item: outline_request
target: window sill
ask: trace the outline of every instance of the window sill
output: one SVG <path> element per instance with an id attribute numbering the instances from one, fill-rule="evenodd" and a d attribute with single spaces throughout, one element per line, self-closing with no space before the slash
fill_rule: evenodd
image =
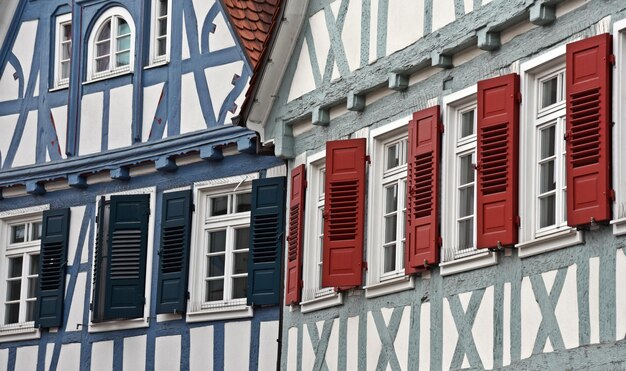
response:
<path id="1" fill-rule="evenodd" d="M 253 317 L 253 307 L 245 305 L 231 306 L 227 306 L 193 312 L 188 312 L 186 318 L 186 322 L 190 323 L 208 321 L 223 320 Z"/>
<path id="2" fill-rule="evenodd" d="M 137 318 L 135 319 L 119 320 L 103 322 L 94 323 L 90 323 L 88 331 L 90 333 L 95 333 L 111 331 L 124 330 L 134 329 L 141 328 L 145 328 L 149 327 L 149 318 Z"/>
<path id="3" fill-rule="evenodd" d="M 69 83 L 70 82 L 59 85 L 49 89 L 49 92 L 55 92 L 59 91 L 66 90 L 69 88 Z"/>
<path id="4" fill-rule="evenodd" d="M 159 61 L 154 61 L 148 65 L 143 68 L 144 70 L 148 70 L 156 68 L 165 66 L 169 64 L 169 60 L 163 60 Z"/>
<path id="5" fill-rule="evenodd" d="M 487 250 L 462 258 L 447 262 L 442 263 L 439 265 L 440 269 L 440 276 L 447 276 L 495 265 L 498 263 L 498 256 L 496 253 Z"/>
<path id="6" fill-rule="evenodd" d="M 333 293 L 313 299 L 306 301 L 300 303 L 302 313 L 307 313 L 336 306 L 343 304 L 343 293 L 334 292 Z"/>
<path id="7" fill-rule="evenodd" d="M 415 285 L 415 280 L 414 276 L 401 276 L 396 278 L 380 282 L 374 283 L 370 285 L 364 287 L 365 291 L 365 298 L 373 298 L 386 295 L 403 291 L 408 290 L 414 289 Z"/>
<path id="8" fill-rule="evenodd" d="M 121 70 L 123 71 L 115 72 L 111 72 L 107 74 L 101 76 L 93 77 L 93 78 L 83 82 L 82 84 L 85 85 L 102 81 L 127 75 L 132 75 L 134 71 L 130 70 Z"/>
<path id="9" fill-rule="evenodd" d="M 38 328 L 35 328 L 33 322 L 29 322 L 27 323 L 18 324 L 12 325 L 6 325 L 0 326 L 0 341 L 4 343 L 5 342 L 18 341 L 38 339 L 41 337 L 41 333 Z"/>
<path id="10" fill-rule="evenodd" d="M 551 251 L 584 243 L 584 238 L 583 233 L 572 228 L 568 228 L 565 230 L 561 231 L 529 241 L 517 244 L 518 251 L 518 255 L 520 258 L 524 258 Z"/>
<path id="11" fill-rule="evenodd" d="M 619 219 L 613 220 L 609 223 L 613 226 L 613 234 L 617 236 L 626 234 L 626 218 L 621 218 Z"/>

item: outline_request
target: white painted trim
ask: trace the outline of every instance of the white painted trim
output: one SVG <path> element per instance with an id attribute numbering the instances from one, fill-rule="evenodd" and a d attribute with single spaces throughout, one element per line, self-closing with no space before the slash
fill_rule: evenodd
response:
<path id="1" fill-rule="evenodd" d="M 614 122 L 612 136 L 612 181 L 616 196 L 613 208 L 613 233 L 616 235 L 626 234 L 626 145 L 626 108 L 622 103 L 626 97 L 626 18 L 613 23 L 613 52 L 616 57 L 616 62 L 613 78 L 613 97 L 612 104 L 613 110 L 612 114 Z"/>
<path id="2" fill-rule="evenodd" d="M 332 294 L 320 297 L 303 302 L 300 303 L 301 307 L 301 313 L 307 313 L 336 306 L 343 304 L 343 293 L 339 292 L 333 292 Z"/>
<path id="3" fill-rule="evenodd" d="M 243 306 L 227 307 L 220 308 L 207 311 L 188 312 L 185 319 L 187 323 L 191 323 L 207 321 L 223 320 L 245 318 L 253 317 L 253 307 L 244 305 Z"/>
<path id="4" fill-rule="evenodd" d="M 154 240 L 156 208 L 156 187 L 147 187 L 145 188 L 135 189 L 127 191 L 98 195 L 95 200 L 96 205 L 98 204 L 100 197 L 104 196 L 108 200 L 115 195 L 147 194 L 151 197 L 149 202 L 150 212 L 148 222 L 147 248 L 145 274 L 145 300 L 143 317 L 132 319 L 114 321 L 98 322 L 96 323 L 92 322 L 93 312 L 91 308 L 88 329 L 89 333 L 141 328 L 148 327 L 150 322 L 150 314 L 152 275 L 152 265 L 154 253 Z M 93 303 L 93 290 L 90 290 L 90 303 Z M 97 236 L 97 230 L 94 234 L 93 246 L 95 246 L 95 240 Z M 95 261 L 95 248 L 93 251 L 92 261 Z M 91 271 L 91 282 L 93 282 L 93 268 Z M 94 222 L 91 226 L 99 228 Z"/>
<path id="5" fill-rule="evenodd" d="M 440 269 L 440 276 L 447 276 L 482 268 L 497 265 L 498 261 L 498 254 L 490 251 L 482 251 L 482 252 L 463 258 L 453 260 L 448 262 L 444 262 L 439 265 Z"/>
<path id="6" fill-rule="evenodd" d="M 87 81 L 91 82 L 118 76 L 128 73 L 132 73 L 134 69 L 135 51 L 135 40 L 137 36 L 134 20 L 129 12 L 124 8 L 120 6 L 116 6 L 105 11 L 98 19 L 91 30 L 88 40 L 87 49 Z M 113 17 L 119 17 L 124 19 L 130 27 L 130 51 L 129 64 L 121 67 L 114 67 L 115 61 L 115 53 L 117 50 L 117 44 L 115 38 L 118 31 L 114 29 L 116 24 L 111 24 L 110 52 L 109 59 L 109 70 L 95 73 L 95 66 L 94 53 L 96 36 L 104 22 Z"/>
<path id="7" fill-rule="evenodd" d="M 584 243 L 584 236 L 583 232 L 569 227 L 568 229 L 526 242 L 522 243 L 518 243 L 515 247 L 518 248 L 518 256 L 521 258 L 525 258 L 531 256 L 572 246 L 578 245 Z"/>
<path id="8" fill-rule="evenodd" d="M 54 60 L 53 83 L 53 89 L 50 89 L 50 91 L 55 90 L 59 90 L 68 88 L 69 84 L 69 77 L 64 79 L 60 79 L 61 71 L 60 61 L 61 55 L 61 27 L 68 23 L 72 24 L 72 16 L 71 12 L 66 14 L 59 15 L 55 17 L 54 40 Z M 74 40 L 70 40 L 72 48 L 74 44 Z M 71 67 L 71 50 L 70 48 L 70 69 Z"/>
<path id="9" fill-rule="evenodd" d="M 22 327 L 15 329 L 10 329 L 10 330 L 6 328 L 0 329 L 0 341 L 4 343 L 4 342 L 8 342 L 28 340 L 39 339 L 41 336 L 41 331 L 37 328 L 34 327 L 34 322 L 28 322 Z"/>
<path id="10" fill-rule="evenodd" d="M 247 180 L 251 181 L 259 178 L 258 172 L 253 172 L 255 173 L 251 173 L 222 178 L 215 179 L 197 182 L 193 184 L 194 190 L 203 190 L 215 187 L 231 186 L 233 184 L 239 184 L 239 183 Z"/>
<path id="11" fill-rule="evenodd" d="M 477 84 L 473 84 L 475 85 L 470 86 L 458 91 L 445 96 L 442 99 L 442 104 L 444 107 L 458 105 L 460 100 L 464 100 L 468 98 L 472 95 L 477 93 Z M 442 113 L 444 120 L 445 118 L 445 109 Z"/>
<path id="12" fill-rule="evenodd" d="M 370 132 L 371 140 L 372 141 L 375 139 L 381 139 L 377 138 L 400 128 L 406 127 L 407 134 L 408 136 L 408 123 L 412 118 L 411 114 L 407 116 L 403 117 L 392 122 L 371 130 Z"/>
<path id="13" fill-rule="evenodd" d="M 549 63 L 560 57 L 564 56 L 566 52 L 566 44 L 563 44 L 542 54 L 541 55 L 521 64 L 520 69 L 521 74 L 528 73 L 535 69 L 539 67 L 543 68 L 544 65 Z"/>
<path id="14" fill-rule="evenodd" d="M 170 60 L 171 38 L 171 27 L 172 5 L 173 0 L 168 0 L 167 5 L 167 25 L 166 52 L 164 56 L 156 57 L 156 52 L 157 42 L 156 38 L 157 16 L 156 7 L 158 3 L 158 0 L 152 0 L 151 3 L 150 43 L 149 52 L 149 65 L 144 68 L 144 69 L 161 66 L 168 64 Z"/>
<path id="15" fill-rule="evenodd" d="M 40 213 L 51 208 L 49 204 L 43 204 L 45 205 L 40 205 L 32 207 L 17 209 L 0 212 L 0 219 L 15 217 L 22 217 L 26 218 L 30 216 L 27 214 L 33 214 Z M 32 216 L 34 215 L 29 215 Z"/>
<path id="16" fill-rule="evenodd" d="M 364 287 L 365 291 L 365 297 L 369 299 L 369 298 L 373 298 L 386 295 L 414 289 L 415 287 L 415 276 L 409 276 L 403 275 L 403 276 L 389 280 L 369 285 Z"/>

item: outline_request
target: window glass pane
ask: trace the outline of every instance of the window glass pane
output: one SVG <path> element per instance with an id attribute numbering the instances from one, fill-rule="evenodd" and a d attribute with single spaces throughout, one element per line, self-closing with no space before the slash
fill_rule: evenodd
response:
<path id="1" fill-rule="evenodd" d="M 325 170 L 321 170 L 320 172 L 320 176 L 319 195 L 322 196 L 325 194 Z"/>
<path id="2" fill-rule="evenodd" d="M 386 165 L 385 170 L 388 170 L 396 167 L 399 166 L 400 162 L 400 143 L 396 143 L 387 147 L 386 156 L 387 156 L 386 161 Z"/>
<path id="3" fill-rule="evenodd" d="M 62 62 L 61 65 L 61 79 L 65 79 L 69 78 L 70 72 L 70 63 L 68 62 Z"/>
<path id="4" fill-rule="evenodd" d="M 22 224 L 23 225 L 16 225 L 11 227 L 11 243 L 18 243 L 25 242 L 25 236 L 26 226 Z"/>
<path id="5" fill-rule="evenodd" d="M 7 281 L 7 286 L 6 301 L 12 301 L 19 300 L 20 298 L 21 284 L 21 280 L 17 280 Z"/>
<path id="6" fill-rule="evenodd" d="M 384 225 L 385 231 L 384 229 L 385 234 L 384 243 L 387 243 L 392 242 L 396 240 L 397 224 L 397 214 L 395 214 L 385 217 Z"/>
<path id="7" fill-rule="evenodd" d="M 461 138 L 474 134 L 474 118 L 475 110 L 470 110 L 472 111 L 468 111 L 461 114 Z"/>
<path id="8" fill-rule="evenodd" d="M 540 213 L 539 217 L 540 221 L 540 226 L 541 228 L 553 225 L 555 224 L 555 211 L 556 207 L 555 202 L 555 195 L 549 195 L 551 196 L 544 197 L 540 199 Z"/>
<path id="9" fill-rule="evenodd" d="M 209 253 L 221 252 L 225 251 L 226 235 L 226 230 L 222 230 L 209 233 Z"/>
<path id="10" fill-rule="evenodd" d="M 35 255 L 30 255 L 30 262 L 29 275 L 34 275 L 39 273 L 39 257 L 41 257 L 37 254 L 33 254 Z"/>
<path id="11" fill-rule="evenodd" d="M 223 280 L 212 280 L 206 282 L 206 290 L 205 301 L 214 301 L 223 300 Z"/>
<path id="12" fill-rule="evenodd" d="M 248 254 L 249 253 L 245 252 L 234 253 L 234 261 L 233 274 L 242 274 L 247 273 L 248 265 Z"/>
<path id="13" fill-rule="evenodd" d="M 461 172 L 459 181 L 461 186 L 463 185 L 474 182 L 474 154 L 463 156 L 460 159 L 460 170 Z"/>
<path id="14" fill-rule="evenodd" d="M 468 216 L 473 215 L 474 197 L 474 186 L 468 186 L 470 187 L 463 188 L 459 190 L 459 217 L 464 217 Z"/>
<path id="15" fill-rule="evenodd" d="M 130 64 L 130 52 L 123 52 L 125 53 L 117 54 L 116 59 L 117 67 L 125 66 Z"/>
<path id="16" fill-rule="evenodd" d="M 22 275 L 22 266 L 23 258 L 21 257 L 16 257 L 14 258 L 10 258 L 9 261 L 9 273 L 8 278 L 21 277 Z"/>
<path id="17" fill-rule="evenodd" d="M 542 88 L 541 97 L 542 95 L 541 104 L 541 108 L 544 108 L 556 103 L 557 102 L 557 98 L 558 80 L 556 76 L 548 80 L 541 82 L 541 90 Z"/>
<path id="18" fill-rule="evenodd" d="M 40 222 L 35 222 L 31 224 L 31 241 L 38 240 L 41 238 L 42 230 L 42 223 Z"/>
<path id="19" fill-rule="evenodd" d="M 37 293 L 38 277 L 32 277 L 28 279 L 28 294 L 27 298 L 35 298 L 37 295 Z"/>
<path id="20" fill-rule="evenodd" d="M 130 28 L 127 22 L 122 18 L 118 18 L 118 22 L 117 35 L 120 36 L 130 34 Z"/>
<path id="21" fill-rule="evenodd" d="M 388 272 L 393 271 L 395 270 L 396 252 L 396 248 L 395 244 L 393 245 L 385 246 L 384 249 L 384 261 L 383 265 L 384 273 Z"/>
<path id="22" fill-rule="evenodd" d="M 96 62 L 96 72 L 100 72 L 107 71 L 109 68 L 109 59 L 110 58 L 106 57 L 102 59 L 98 59 Z"/>
<path id="23" fill-rule="evenodd" d="M 219 197 L 214 197 L 210 199 L 211 207 L 211 211 L 210 215 L 212 216 L 216 216 L 223 215 L 227 214 L 228 198 L 228 196 L 223 196 Z"/>
<path id="24" fill-rule="evenodd" d="M 19 319 L 19 303 L 15 303 L 13 304 L 7 304 L 6 306 L 5 319 L 5 324 L 9 324 L 18 323 Z"/>
<path id="25" fill-rule="evenodd" d="M 26 307 L 27 311 L 26 316 L 26 320 L 27 322 L 34 321 L 35 317 L 35 312 L 36 302 L 34 301 L 30 301 L 26 303 Z"/>
<path id="26" fill-rule="evenodd" d="M 541 142 L 540 147 L 540 158 L 545 159 L 555 155 L 555 143 L 556 127 L 552 125 L 551 127 L 541 130 L 540 138 Z"/>
<path id="27" fill-rule="evenodd" d="M 233 294 L 232 298 L 235 299 L 242 298 L 246 298 L 247 296 L 247 277 L 235 277 L 237 278 L 233 278 Z"/>
<path id="28" fill-rule="evenodd" d="M 211 256 L 208 257 L 207 272 L 207 277 L 220 277 L 224 276 L 225 259 L 225 255 L 221 255 Z"/>
<path id="29" fill-rule="evenodd" d="M 235 245 L 234 249 L 237 250 L 248 249 L 249 247 L 249 228 L 240 228 L 242 229 L 237 229 L 235 233 Z"/>
<path id="30" fill-rule="evenodd" d="M 167 33 L 167 19 L 165 18 L 158 20 L 158 35 L 161 36 L 166 35 Z"/>
<path id="31" fill-rule="evenodd" d="M 157 40 L 157 56 L 161 56 L 166 54 L 167 53 L 166 48 L 167 43 L 165 38 Z"/>
<path id="32" fill-rule="evenodd" d="M 62 60 L 66 60 L 70 59 L 71 55 L 71 43 L 63 43 L 61 47 L 61 58 Z"/>
<path id="33" fill-rule="evenodd" d="M 250 211 L 251 209 L 251 193 L 243 193 L 245 194 L 240 194 L 236 195 L 236 201 L 237 205 L 236 208 L 236 212 L 243 212 Z"/>
<path id="34" fill-rule="evenodd" d="M 111 35 L 111 27 L 110 20 L 107 20 L 102 26 L 99 34 L 97 38 L 97 41 L 101 41 L 110 39 Z"/>
<path id="35" fill-rule="evenodd" d="M 547 162 L 540 165 L 540 194 L 556 189 L 555 172 L 555 161 L 553 160 L 548 162 Z"/>
<path id="36" fill-rule="evenodd" d="M 130 36 L 126 36 L 117 39 L 117 50 L 118 52 L 128 50 L 130 49 L 130 40 L 131 42 Z"/>
<path id="37" fill-rule="evenodd" d="M 98 43 L 96 49 L 96 57 L 100 57 L 102 56 L 109 55 L 110 49 L 110 41 L 105 41 L 107 42 Z"/>
<path id="38" fill-rule="evenodd" d="M 167 15 L 167 0 L 159 0 L 159 10 L 158 15 L 161 16 Z"/>
<path id="39" fill-rule="evenodd" d="M 459 249 L 465 249 L 473 247 L 473 217 L 465 220 L 459 221 Z"/>
<path id="40" fill-rule="evenodd" d="M 62 41 L 66 41 L 71 40 L 71 23 L 66 24 L 62 25 Z"/>
<path id="41" fill-rule="evenodd" d="M 385 214 L 396 211 L 397 210 L 397 206 L 398 190 L 397 184 L 393 185 L 385 188 Z"/>

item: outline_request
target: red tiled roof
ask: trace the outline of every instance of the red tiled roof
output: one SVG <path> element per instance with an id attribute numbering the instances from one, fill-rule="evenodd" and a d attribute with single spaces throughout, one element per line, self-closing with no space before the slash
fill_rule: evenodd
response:
<path id="1" fill-rule="evenodd" d="M 256 70 L 268 41 L 272 30 L 275 16 L 279 8 L 280 0 L 223 0 L 226 10 L 237 33 L 247 53 L 253 68 Z"/>

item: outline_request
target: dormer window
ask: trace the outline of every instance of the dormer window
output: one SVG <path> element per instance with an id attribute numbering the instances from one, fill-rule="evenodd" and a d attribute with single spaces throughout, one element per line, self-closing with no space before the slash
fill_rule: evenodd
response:
<path id="1" fill-rule="evenodd" d="M 116 7 L 108 10 L 101 16 L 95 24 L 90 39 L 88 79 L 91 80 L 109 77 L 129 72 L 132 72 L 134 56 L 134 38 L 135 28 L 130 15 L 124 8 Z"/>

